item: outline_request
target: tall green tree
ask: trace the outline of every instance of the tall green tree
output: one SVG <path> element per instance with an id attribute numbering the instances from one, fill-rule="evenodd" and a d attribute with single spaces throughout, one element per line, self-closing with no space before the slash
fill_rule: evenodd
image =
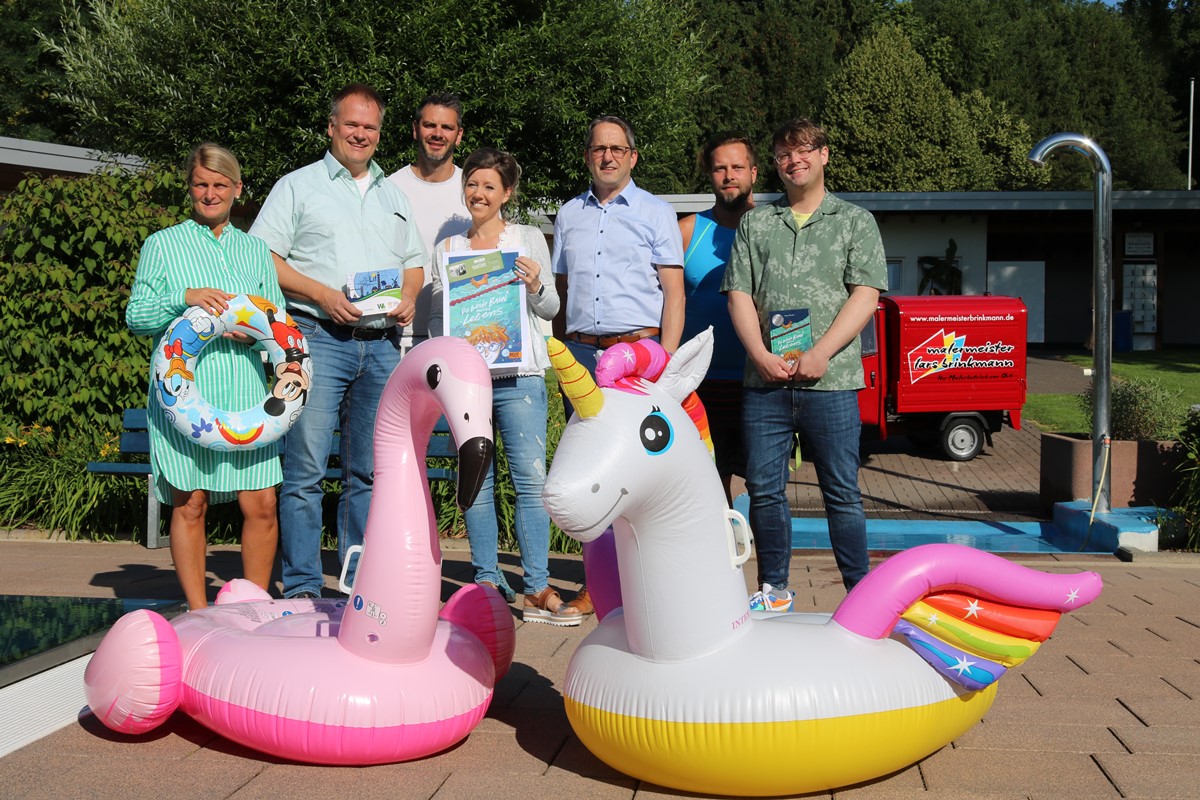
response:
<path id="1" fill-rule="evenodd" d="M 886 23 L 852 52 L 831 79 L 825 121 L 833 153 L 828 172 L 830 184 L 835 191 L 952 191 L 976 188 L 985 178 L 986 168 L 970 116 L 940 79 L 925 63 L 900 27 Z"/>
<path id="2" fill-rule="evenodd" d="M 713 56 L 713 74 L 709 88 L 693 109 L 704 138 L 720 130 L 741 129 L 759 144 L 761 155 L 767 155 L 771 133 L 783 122 L 799 115 L 821 120 L 825 108 L 828 78 L 872 26 L 891 13 L 892 0 L 707 0 L 698 6 L 702 30 Z M 766 170 L 765 189 L 780 189 L 774 171 Z M 697 175 L 696 190 L 708 190 L 708 175 Z"/>
<path id="3" fill-rule="evenodd" d="M 1155 60 L 1165 78 L 1164 90 L 1171 96 L 1174 108 L 1182 120 L 1192 113 L 1192 80 L 1200 77 L 1200 3 L 1195 0 L 1122 0 L 1120 7 L 1122 15 L 1132 26 L 1146 54 Z M 1178 161 L 1182 173 L 1188 172 L 1187 158 L 1190 154 L 1183 150 Z M 1193 188 L 1200 173 L 1200 159 L 1195 159 L 1192 166 Z"/>
<path id="4" fill-rule="evenodd" d="M 908 27 L 915 45 L 949 88 L 960 96 L 976 89 L 1027 123 L 1035 140 L 1059 131 L 1075 131 L 1092 137 L 1107 153 L 1114 167 L 1114 185 L 1118 188 L 1157 189 L 1178 188 L 1182 182 L 1178 167 L 1183 141 L 1179 116 L 1164 88 L 1164 69 L 1138 40 L 1130 23 L 1116 10 L 1101 3 L 1082 0 L 1035 1 L 1031 0 L 911 0 L 905 11 L 911 15 Z M 1091 185 L 1091 170 L 1083 159 L 1055 159 L 1051 164 L 1051 185 L 1055 188 L 1085 189 Z"/>
<path id="5" fill-rule="evenodd" d="M 43 141 L 70 142 L 73 120 L 63 107 L 53 102 L 50 96 L 63 88 L 65 76 L 53 57 L 43 49 L 38 34 L 53 35 L 60 31 L 60 18 L 63 12 L 62 4 L 56 0 L 0 0 L 0 75 L 5 77 L 0 83 L 0 135 Z"/>
<path id="6" fill-rule="evenodd" d="M 619 114 L 634 124 L 641 154 L 636 180 L 659 192 L 682 191 L 691 180 L 690 154 L 699 131 L 690 110 L 709 75 L 708 55 L 696 30 L 691 0 L 401 0 L 393 3 L 347 4 L 333 0 L 247 0 L 234 13 L 220 0 L 94 0 L 90 21 L 75 12 L 53 45 L 67 73 L 68 87 L 60 97 L 80 115 L 89 144 L 175 163 L 198 141 L 210 139 L 231 147 L 244 161 L 248 192 L 261 198 L 279 176 L 320 156 L 324 148 L 329 95 L 350 80 L 372 83 L 390 103 L 378 154 L 389 172 L 411 159 L 410 114 L 429 91 L 458 91 L 466 107 L 464 148 L 493 144 L 513 151 L 524 164 L 524 193 L 528 200 L 559 200 L 578 192 L 587 180 L 581 149 L 588 121 L 597 114 Z"/>

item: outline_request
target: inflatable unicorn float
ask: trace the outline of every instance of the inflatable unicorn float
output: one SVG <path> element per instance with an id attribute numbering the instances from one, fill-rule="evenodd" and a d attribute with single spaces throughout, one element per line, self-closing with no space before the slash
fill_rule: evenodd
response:
<path id="1" fill-rule="evenodd" d="M 812 792 L 855 783 L 896 771 L 937 750 L 976 724 L 991 707 L 1001 673 L 1028 658 L 1049 635 L 1060 615 L 1097 599 L 1102 585 L 1097 574 L 1048 575 L 960 545 L 928 545 L 900 553 L 877 567 L 845 599 L 833 615 L 749 613 L 743 563 L 748 556 L 746 531 L 729 520 L 721 483 L 696 423 L 680 406 L 700 382 L 711 356 L 711 336 L 704 332 L 670 357 L 653 341 L 616 345 L 601 356 L 594 381 L 557 340 L 550 342 L 551 359 L 576 410 L 559 443 L 542 496 L 551 515 L 564 532 L 585 543 L 585 560 L 610 525 L 619 580 L 605 579 L 588 563 L 588 583 L 602 620 L 577 649 L 569 664 L 563 690 L 568 718 L 581 741 L 599 758 L 629 775 L 669 787 L 701 793 L 765 796 Z M 597 596 L 597 590 L 614 586 L 620 597 Z"/>
<path id="2" fill-rule="evenodd" d="M 414 347 L 388 380 L 378 408 L 375 441 L 375 484 L 357 575 L 349 600 L 273 600 L 250 581 L 232 581 L 221 590 L 215 607 L 193 610 L 170 622 L 152 611 L 135 611 L 123 617 L 105 637 L 85 672 L 85 691 L 91 709 L 105 725 L 120 732 L 141 733 L 160 725 L 177 707 L 217 733 L 258 750 L 294 760 L 322 764 L 373 764 L 414 759 L 440 751 L 467 737 L 487 711 L 495 683 L 510 667 L 516 637 L 511 611 L 499 592 L 472 584 L 456 592 L 440 611 L 441 552 L 426 474 L 425 453 L 432 430 L 443 411 L 459 449 L 459 504 L 472 504 L 492 456 L 491 377 L 476 349 L 458 338 L 441 337 Z"/>

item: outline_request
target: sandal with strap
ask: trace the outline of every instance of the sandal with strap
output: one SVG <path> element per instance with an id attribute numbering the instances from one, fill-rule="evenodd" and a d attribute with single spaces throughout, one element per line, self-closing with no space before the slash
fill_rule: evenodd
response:
<path id="1" fill-rule="evenodd" d="M 557 591 L 548 586 L 536 595 L 525 594 L 522 615 L 523 620 L 529 622 L 535 622 L 559 626 L 578 626 L 582 620 L 582 614 L 576 609 L 563 602 Z"/>

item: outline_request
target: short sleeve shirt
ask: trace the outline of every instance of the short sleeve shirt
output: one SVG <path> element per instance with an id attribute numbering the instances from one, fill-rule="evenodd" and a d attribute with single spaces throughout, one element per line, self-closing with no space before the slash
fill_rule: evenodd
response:
<path id="1" fill-rule="evenodd" d="M 371 269 L 406 269 L 423 267 L 428 260 L 407 198 L 373 161 L 369 166 L 370 180 L 366 193 L 362 194 L 348 171 L 328 151 L 323 159 L 286 175 L 274 185 L 250 231 L 300 273 L 332 288 L 343 289 L 349 275 Z M 289 301 L 289 307 L 319 318 L 328 317 L 318 305 L 297 299 Z M 374 324 L 382 326 L 391 322 L 379 319 Z"/>
<path id="2" fill-rule="evenodd" d="M 887 290 L 886 256 L 874 217 L 867 211 L 827 193 L 820 205 L 803 226 L 798 227 L 785 195 L 770 205 L 756 207 L 745 214 L 737 230 L 729 263 L 721 287 L 721 292 L 740 291 L 754 298 L 764 344 L 767 340 L 772 312 L 808 308 L 813 342 L 825 334 L 850 295 L 848 286 L 862 285 Z M 860 344 L 857 337 L 831 358 L 826 374 L 818 381 L 796 381 L 791 387 L 825 390 L 855 390 L 863 388 Z M 749 361 L 743 377 L 744 385 L 759 388 L 780 385 L 764 381 Z"/>
<path id="3" fill-rule="evenodd" d="M 631 182 L 607 203 L 601 204 L 590 189 L 561 206 L 555 220 L 552 262 L 554 274 L 567 274 L 569 282 L 566 315 L 566 331 L 590 334 L 615 334 L 660 325 L 663 311 L 663 294 L 656 269 L 658 265 L 683 266 L 682 240 L 675 212 L 669 204 L 641 189 Z"/>

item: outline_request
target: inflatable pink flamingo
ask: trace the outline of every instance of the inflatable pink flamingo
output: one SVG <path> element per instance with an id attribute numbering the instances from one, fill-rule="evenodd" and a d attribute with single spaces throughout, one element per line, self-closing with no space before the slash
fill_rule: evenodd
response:
<path id="1" fill-rule="evenodd" d="M 558 341 L 550 341 L 551 359 L 576 410 L 561 438 L 542 496 L 562 531 L 586 544 L 611 535 L 619 579 L 598 583 L 619 593 L 596 601 L 612 608 L 571 657 L 563 687 L 567 715 L 580 741 L 604 762 L 639 779 L 692 792 L 742 796 L 783 795 L 821 791 L 870 779 L 902 768 L 935 751 L 977 723 L 991 707 L 1001 674 L 1032 655 L 1049 636 L 1061 614 L 1082 607 L 1100 595 L 1101 581 L 1095 573 L 1050 576 L 961 545 L 927 545 L 898 554 L 869 573 L 833 614 L 751 614 L 742 565 L 749 555 L 747 530 L 729 515 L 719 478 L 694 420 L 681 407 L 708 368 L 711 334 L 700 334 L 670 358 L 652 341 L 615 345 L 598 361 L 595 382 Z"/>
<path id="2" fill-rule="evenodd" d="M 472 503 L 492 455 L 491 380 L 486 365 L 471 345 L 445 336 L 419 345 L 406 355 L 383 391 L 376 422 L 374 491 L 355 585 L 348 600 L 274 600 L 248 581 L 234 581 L 223 588 L 214 607 L 188 612 L 171 623 L 149 610 L 123 616 L 101 643 L 85 673 L 85 692 L 92 711 L 108 728 L 136 734 L 160 725 L 177 707 L 226 738 L 277 756 L 321 764 L 372 764 L 413 759 L 441 751 L 466 737 L 487 711 L 494 684 L 510 666 L 516 636 L 510 609 L 497 591 L 472 584 L 458 591 L 439 612 L 441 553 L 425 468 L 426 443 L 443 411 L 459 449 L 459 504 Z"/>

